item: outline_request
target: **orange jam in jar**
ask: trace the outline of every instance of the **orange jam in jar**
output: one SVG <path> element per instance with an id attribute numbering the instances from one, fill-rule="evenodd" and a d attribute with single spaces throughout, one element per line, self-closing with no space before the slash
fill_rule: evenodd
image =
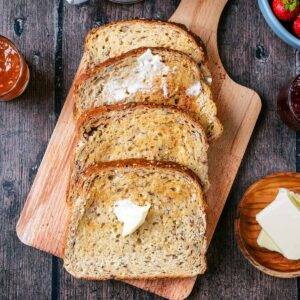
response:
<path id="1" fill-rule="evenodd" d="M 25 89 L 28 83 L 29 79 L 29 70 L 27 65 L 23 58 L 15 46 L 11 41 L 0 35 L 0 101 L 8 101 L 13 99 L 19 96 Z"/>

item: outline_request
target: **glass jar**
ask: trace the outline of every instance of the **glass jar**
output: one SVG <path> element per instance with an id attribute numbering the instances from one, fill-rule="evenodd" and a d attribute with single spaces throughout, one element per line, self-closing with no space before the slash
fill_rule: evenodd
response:
<path id="1" fill-rule="evenodd" d="M 297 131 L 300 131 L 300 73 L 296 78 L 289 81 L 280 89 L 278 96 L 277 108 L 279 116 L 284 123 L 291 128 Z"/>
<path id="2" fill-rule="evenodd" d="M 24 59 L 16 47 L 11 41 L 4 37 L 0 35 L 0 101 L 9 101 L 19 96 L 26 89 L 29 79 L 29 70 L 27 65 Z"/>

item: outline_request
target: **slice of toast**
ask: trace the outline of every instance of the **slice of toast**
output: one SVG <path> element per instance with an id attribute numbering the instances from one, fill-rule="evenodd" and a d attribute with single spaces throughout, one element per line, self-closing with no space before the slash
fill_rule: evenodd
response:
<path id="1" fill-rule="evenodd" d="M 210 84 L 211 80 L 211 75 L 207 66 L 207 56 L 204 44 L 199 37 L 188 31 L 184 25 L 164 21 L 140 19 L 133 19 L 135 20 L 120 21 L 107 24 L 98 28 L 92 29 L 88 34 L 86 39 L 85 48 L 83 59 L 83 68 L 86 69 L 93 67 L 110 58 L 118 56 L 133 49 L 144 47 L 162 47 L 181 51 L 185 53 L 195 60 L 200 66 L 205 77 Z"/>
<path id="2" fill-rule="evenodd" d="M 184 53 L 177 51 L 164 48 L 140 48 L 128 52 L 118 57 L 110 59 L 81 75 L 75 83 L 74 96 L 74 113 L 77 118 L 83 113 L 89 109 L 106 105 L 121 103 L 140 102 L 165 104 L 166 105 L 175 105 L 182 109 L 186 110 L 194 117 L 198 120 L 205 130 L 207 137 L 210 142 L 218 138 L 222 132 L 222 125 L 216 116 L 217 111 L 210 88 L 203 79 L 201 72 L 197 63 Z"/>
<path id="3" fill-rule="evenodd" d="M 207 155 L 208 145 L 205 134 L 201 126 L 188 115 L 184 112 L 174 107 L 163 106 L 152 104 L 147 105 L 139 103 L 137 104 L 121 104 L 94 109 L 86 113 L 79 119 L 77 132 L 78 136 L 78 145 L 75 150 L 73 177 L 75 183 L 78 174 L 82 173 L 85 169 L 95 164 L 103 162 L 135 158 L 160 161 L 170 161 L 178 163 L 194 171 L 199 177 L 204 190 L 207 191 L 209 187 Z"/>
<path id="4" fill-rule="evenodd" d="M 71 211 L 70 222 L 66 240 L 64 258 L 64 266 L 69 273 L 78 278 L 97 280 L 114 279 L 144 279 L 189 277 L 204 273 L 206 269 L 206 263 L 205 256 L 207 245 L 205 233 L 206 225 L 205 203 L 201 189 L 196 176 L 189 170 L 177 164 L 168 164 L 138 160 L 128 160 L 106 163 L 89 168 L 80 177 L 76 192 L 76 201 Z M 143 206 L 150 203 L 150 209 L 145 221 L 136 231 L 125 237 L 121 236 L 123 224 L 119 222 L 114 212 L 116 202 L 124 199 L 129 199 L 137 205 Z"/>

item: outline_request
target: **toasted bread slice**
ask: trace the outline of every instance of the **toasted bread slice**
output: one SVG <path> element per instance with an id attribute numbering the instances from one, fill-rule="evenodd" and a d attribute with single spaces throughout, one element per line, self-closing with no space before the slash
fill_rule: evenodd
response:
<path id="1" fill-rule="evenodd" d="M 208 145 L 205 134 L 201 126 L 188 115 L 182 111 L 176 108 L 151 104 L 139 104 L 123 104 L 95 109 L 88 112 L 80 118 L 78 125 L 78 145 L 75 150 L 73 179 L 76 181 L 77 175 L 92 165 L 102 162 L 135 158 L 140 158 L 149 160 L 166 161 L 170 161 L 178 163 L 194 171 L 199 177 L 204 190 L 207 191 L 209 186 L 207 155 Z"/>
<path id="2" fill-rule="evenodd" d="M 138 160 L 127 160 L 123 161 L 106 163 L 89 168 L 81 176 L 77 187 L 75 203 L 71 210 L 70 223 L 66 240 L 64 258 L 64 266 L 69 273 L 78 278 L 98 280 L 113 279 L 144 279 L 189 277 L 204 273 L 206 269 L 206 263 L 205 256 L 207 245 L 205 233 L 206 225 L 205 203 L 201 189 L 196 176 L 189 170 L 177 164 L 168 164 Z M 123 224 L 119 222 L 114 212 L 116 202 L 125 199 L 129 199 L 137 205 L 151 204 L 149 212 L 144 222 L 136 231 L 125 237 L 121 236 Z"/>
<path id="3" fill-rule="evenodd" d="M 85 45 L 85 49 L 83 59 L 83 68 L 86 69 L 93 67 L 110 58 L 118 56 L 133 49 L 144 47 L 162 47 L 181 51 L 185 53 L 195 60 L 200 66 L 205 77 L 210 84 L 211 80 L 211 75 L 207 66 L 207 56 L 205 46 L 199 37 L 188 31 L 184 25 L 174 23 L 155 20 L 135 19 L 133 20 L 121 21 L 107 24 L 98 28 L 92 29 L 87 36 Z"/>
<path id="4" fill-rule="evenodd" d="M 216 106 L 212 98 L 212 94 L 210 88 L 202 78 L 201 72 L 197 63 L 184 53 L 177 51 L 164 48 L 140 48 L 127 52 L 119 57 L 108 60 L 83 74 L 79 78 L 76 82 L 73 95 L 74 99 L 74 109 L 75 117 L 79 117 L 83 113 L 89 109 L 106 105 L 121 103 L 139 102 L 156 103 L 167 105 L 175 105 L 182 109 L 186 110 L 194 117 L 198 120 L 205 130 L 208 140 L 212 141 L 218 138 L 222 132 L 222 125 L 216 116 L 217 112 Z"/>

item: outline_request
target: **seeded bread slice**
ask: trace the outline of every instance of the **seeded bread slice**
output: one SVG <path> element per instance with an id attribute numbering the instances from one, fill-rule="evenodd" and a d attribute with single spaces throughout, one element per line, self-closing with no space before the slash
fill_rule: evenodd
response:
<path id="1" fill-rule="evenodd" d="M 102 164 L 87 169 L 85 173 L 81 175 L 76 195 L 77 199 L 71 211 L 70 222 L 66 240 L 64 258 L 64 267 L 69 273 L 78 278 L 98 280 L 113 279 L 144 279 L 189 277 L 204 273 L 206 269 L 206 263 L 205 256 L 207 245 L 205 233 L 206 227 L 205 201 L 197 178 L 191 171 L 176 164 L 168 164 L 138 160 L 127 160 Z M 144 223 L 133 233 L 125 237 L 121 236 L 123 224 L 117 219 L 113 211 L 116 202 L 124 199 L 129 199 L 138 205 L 143 206 L 149 203 L 151 207 Z"/>
<path id="2" fill-rule="evenodd" d="M 205 130 L 207 137 L 210 142 L 218 138 L 222 132 L 222 126 L 220 122 L 216 117 L 217 111 L 210 88 L 202 78 L 202 75 L 197 63 L 184 53 L 177 51 L 164 48 L 140 48 L 128 52 L 116 58 L 110 59 L 94 68 L 81 75 L 75 84 L 74 95 L 74 113 L 77 118 L 83 113 L 89 109 L 106 105 L 121 103 L 140 102 L 165 104 L 166 105 L 175 105 L 187 111 L 198 120 Z"/>
<path id="3" fill-rule="evenodd" d="M 201 126 L 188 115 L 184 112 L 176 108 L 151 104 L 124 104 L 109 106 L 91 110 L 81 117 L 78 124 L 78 145 L 75 150 L 73 180 L 76 181 L 77 175 L 81 173 L 90 166 L 102 162 L 134 158 L 141 158 L 149 160 L 164 161 L 170 161 L 178 163 L 194 171 L 199 177 L 204 190 L 207 191 L 209 186 L 207 155 L 208 145 L 205 134 Z"/>
<path id="4" fill-rule="evenodd" d="M 107 24 L 98 28 L 92 29 L 87 36 L 85 45 L 85 49 L 83 59 L 83 68 L 86 69 L 93 67 L 110 58 L 118 56 L 133 49 L 144 47 L 162 47 L 181 51 L 185 53 L 195 60 L 200 66 L 208 82 L 211 82 L 211 76 L 207 64 L 207 56 L 205 46 L 199 37 L 188 31 L 184 25 L 174 23 L 155 20 L 136 19 L 132 20 L 122 21 Z"/>

